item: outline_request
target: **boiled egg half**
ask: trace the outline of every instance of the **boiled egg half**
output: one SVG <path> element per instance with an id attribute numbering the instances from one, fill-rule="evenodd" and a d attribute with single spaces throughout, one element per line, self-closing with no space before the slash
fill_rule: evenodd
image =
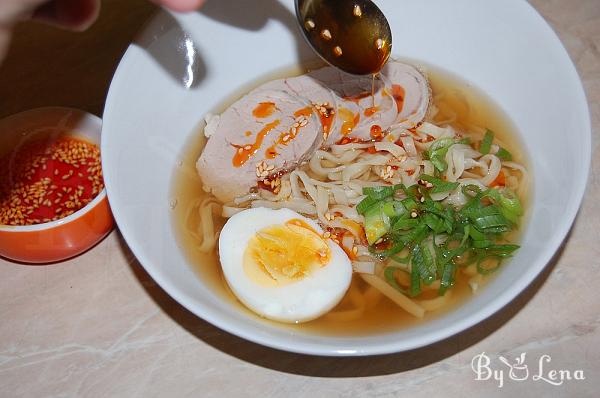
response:
<path id="1" fill-rule="evenodd" d="M 252 208 L 238 213 L 229 219 L 222 230 L 219 240 L 219 256 L 226 281 L 237 298 L 251 310 L 264 317 L 281 322 L 296 323 L 312 320 L 331 310 L 342 299 L 350 284 L 352 276 L 352 268 L 350 260 L 344 251 L 332 241 L 323 237 L 323 230 L 313 221 L 289 209 Z"/>

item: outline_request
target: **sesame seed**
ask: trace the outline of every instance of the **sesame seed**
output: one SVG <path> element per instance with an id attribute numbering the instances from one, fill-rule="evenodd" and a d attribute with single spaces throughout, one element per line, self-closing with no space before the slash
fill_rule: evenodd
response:
<path id="1" fill-rule="evenodd" d="M 339 57 L 340 56 L 343 54 L 342 50 L 340 46 L 335 46 L 337 47 L 334 47 L 333 51 L 335 56 Z"/>
<path id="2" fill-rule="evenodd" d="M 411 216 L 412 218 L 416 218 L 418 217 L 418 213 L 414 211 L 412 213 L 411 211 Z"/>
<path id="3" fill-rule="evenodd" d="M 379 38 L 375 41 L 375 45 L 378 50 L 382 50 L 385 44 L 385 41 L 380 38 Z"/>
<path id="4" fill-rule="evenodd" d="M 305 23 L 305 28 L 306 26 L 307 30 L 311 30 L 315 28 L 316 25 L 312 19 L 307 19 Z"/>
<path id="5" fill-rule="evenodd" d="M 355 254 L 355 256 L 358 252 L 358 247 L 354 246 L 352 249 L 353 254 Z"/>
<path id="6" fill-rule="evenodd" d="M 361 7 L 357 4 L 355 4 L 353 10 L 353 15 L 356 17 L 360 17 L 362 16 L 362 12 Z"/>
<path id="7" fill-rule="evenodd" d="M 331 40 L 332 38 L 331 32 L 327 29 L 323 29 L 321 32 L 321 37 L 326 40 Z"/>
<path id="8" fill-rule="evenodd" d="M 43 141 L 31 141 L 9 155 L 18 160 L 15 167 L 4 167 L 5 158 L 0 158 L 0 185 L 4 190 L 4 194 L 0 200 L 0 224 L 7 225 L 31 225 L 52 220 L 43 217 L 37 212 L 48 207 L 56 214 L 52 219 L 59 219 L 65 216 L 64 209 L 71 208 L 73 213 L 84 205 L 79 201 L 64 201 L 63 193 L 73 192 L 73 187 L 65 186 L 67 179 L 75 174 L 80 164 L 88 163 L 92 166 L 88 172 L 92 175 L 87 176 L 83 173 L 78 173 L 97 193 L 103 188 L 103 184 L 99 149 L 94 145 L 69 137 L 62 136 L 50 143 Z M 52 177 L 38 177 L 35 173 L 35 169 L 49 170 Z M 10 180 L 6 179 L 10 171 Z"/>

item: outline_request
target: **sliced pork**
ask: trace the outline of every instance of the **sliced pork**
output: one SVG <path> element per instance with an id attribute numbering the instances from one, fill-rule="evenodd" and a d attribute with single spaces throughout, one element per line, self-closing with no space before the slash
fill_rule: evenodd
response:
<path id="1" fill-rule="evenodd" d="M 390 90 L 397 103 L 398 111 L 398 115 L 393 127 L 399 127 L 410 128 L 414 127 L 422 121 L 426 116 L 431 100 L 431 89 L 427 79 L 421 72 L 414 67 L 397 61 L 391 61 L 386 64 L 381 73 L 388 78 L 391 84 Z"/>
<path id="2" fill-rule="evenodd" d="M 260 182 L 274 185 L 274 176 L 279 172 L 293 169 L 299 164 L 308 159 L 323 142 L 322 126 L 309 101 L 281 90 L 263 90 L 250 93 L 233 104 L 213 123 L 212 133 L 202 154 L 197 162 L 196 166 L 205 188 L 210 191 L 220 200 L 225 203 L 232 201 L 236 197 L 247 193 Z"/>
<path id="3" fill-rule="evenodd" d="M 330 145 L 345 137 L 355 138 L 361 140 L 371 140 L 381 138 L 383 132 L 396 120 L 398 112 L 395 101 L 389 94 L 384 80 L 375 79 L 375 87 L 374 96 L 372 95 L 373 85 L 373 79 L 369 76 L 357 76 L 348 74 L 332 67 L 324 67 L 307 74 L 320 82 L 327 87 L 331 88 L 338 97 L 337 118 L 339 128 L 335 129 L 326 142 Z"/>
<path id="4" fill-rule="evenodd" d="M 254 187 L 261 185 L 277 192 L 278 173 L 290 171 L 310 158 L 319 146 L 327 147 L 338 142 L 345 137 L 363 141 L 379 140 L 391 129 L 390 139 L 396 132 L 417 126 L 425 117 L 431 100 L 431 91 L 426 78 L 415 67 L 391 60 L 375 81 L 374 96 L 372 94 L 373 78 L 350 75 L 331 67 L 322 68 L 301 76 L 272 81 L 262 85 L 230 106 L 223 114 L 207 117 L 206 135 L 210 138 L 197 164 L 197 169 L 205 187 L 224 203 L 230 202 L 236 197 L 245 195 Z"/>
<path id="5" fill-rule="evenodd" d="M 319 115 L 323 129 L 324 138 L 327 141 L 328 136 L 333 132 L 339 130 L 338 120 L 335 116 L 335 110 L 338 106 L 338 98 L 331 89 L 326 86 L 320 81 L 308 75 L 299 76 L 275 80 L 264 84 L 253 91 L 270 90 L 279 90 L 286 91 L 296 96 L 303 98 L 311 103 L 316 111 Z"/>

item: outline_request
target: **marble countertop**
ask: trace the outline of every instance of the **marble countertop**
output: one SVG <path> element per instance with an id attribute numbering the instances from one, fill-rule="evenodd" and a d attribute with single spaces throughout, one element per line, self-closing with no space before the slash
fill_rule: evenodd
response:
<path id="1" fill-rule="evenodd" d="M 581 211 L 564 246 L 533 284 L 503 310 L 469 330 L 426 348 L 388 356 L 340 359 L 305 356 L 281 352 L 253 344 L 226 333 L 199 319 L 172 300 L 145 272 L 116 230 L 86 254 L 56 265 L 39 267 L 21 265 L 0 259 L 0 397 L 55 397 L 250 396 L 273 397 L 302 396 L 320 397 L 389 396 L 431 397 L 446 396 L 537 396 L 596 397 L 600 384 L 600 249 L 598 227 L 600 219 L 600 152 L 598 145 L 600 130 L 600 0 L 534 0 L 530 1 L 558 33 L 579 70 L 588 97 L 593 125 L 592 169 L 588 188 Z M 35 24 L 19 25 L 8 57 L 0 69 L 0 116 L 43 105 L 74 106 L 101 115 L 109 81 L 122 53 L 134 34 L 155 9 L 143 0 L 105 0 L 100 20 L 86 33 L 74 34 Z M 505 366 L 502 380 L 477 380 L 471 366 L 473 358 L 485 351 L 493 368 L 502 369 L 500 355 L 512 363 L 525 351 L 530 374 L 526 381 L 512 380 L 523 376 L 523 369 L 514 369 L 513 379 Z M 548 382 L 550 369 L 568 370 L 573 379 L 556 386 Z M 537 378 L 541 359 L 543 378 Z"/>

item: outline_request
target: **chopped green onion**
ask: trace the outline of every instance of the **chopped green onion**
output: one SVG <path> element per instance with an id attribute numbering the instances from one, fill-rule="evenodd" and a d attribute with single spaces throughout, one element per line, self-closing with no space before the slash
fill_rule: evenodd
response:
<path id="1" fill-rule="evenodd" d="M 411 276 L 410 280 L 411 284 L 410 285 L 410 289 L 409 293 L 411 297 L 415 297 L 421 293 L 421 278 L 416 266 L 414 264 L 414 260 L 413 263 L 411 270 Z"/>
<path id="2" fill-rule="evenodd" d="M 517 222 L 519 217 L 523 215 L 523 209 L 519 199 L 511 190 L 505 188 L 503 189 L 490 189 L 488 195 L 493 199 L 495 203 L 499 205 L 502 213 L 505 217 L 513 223 Z"/>
<path id="3" fill-rule="evenodd" d="M 509 151 L 504 148 L 500 147 L 500 148 L 496 154 L 497 157 L 501 159 L 506 161 L 510 161 L 513 159 L 512 155 Z"/>
<path id="4" fill-rule="evenodd" d="M 390 229 L 390 219 L 383 211 L 383 202 L 371 207 L 364 215 L 365 219 L 364 229 L 369 244 L 371 245 L 384 236 Z"/>
<path id="5" fill-rule="evenodd" d="M 520 248 L 520 245 L 508 244 L 502 245 L 492 245 L 486 248 L 486 254 L 501 257 L 510 257 L 514 252 Z"/>
<path id="6" fill-rule="evenodd" d="M 451 138 L 445 137 L 447 138 L 441 138 L 436 140 L 432 142 L 427 152 L 427 153 L 431 154 L 433 152 L 441 150 L 449 147 L 455 143 L 455 140 Z"/>
<path id="7" fill-rule="evenodd" d="M 407 243 L 415 244 L 419 243 L 425 239 L 429 233 L 427 223 L 421 222 L 408 234 L 407 234 L 405 238 Z"/>
<path id="8" fill-rule="evenodd" d="M 464 233 L 461 242 L 460 241 L 460 246 L 464 246 L 465 245 L 470 234 L 470 228 L 471 228 L 469 224 L 467 224 L 464 228 Z"/>
<path id="9" fill-rule="evenodd" d="M 416 227 L 420 222 L 419 220 L 410 218 L 411 219 L 400 219 L 393 224 L 391 228 L 392 232 L 393 231 L 403 230 Z"/>
<path id="10" fill-rule="evenodd" d="M 407 187 L 403 185 L 401 185 L 400 189 L 401 189 L 407 198 L 414 199 L 412 200 L 417 199 L 418 189 L 418 185 L 413 185 L 409 187 Z"/>
<path id="11" fill-rule="evenodd" d="M 453 286 L 455 282 L 454 280 L 454 276 L 456 269 L 456 265 L 452 261 L 448 261 L 444 266 L 441 278 L 440 289 L 439 287 L 438 293 L 440 296 L 444 296 L 447 290 Z"/>
<path id="12" fill-rule="evenodd" d="M 369 209 L 375 205 L 380 202 L 380 200 L 367 196 L 356 206 L 356 209 L 359 214 L 364 215 Z"/>
<path id="13" fill-rule="evenodd" d="M 432 263 L 431 258 L 431 254 L 426 247 L 423 247 L 417 244 L 413 249 L 412 254 L 412 266 L 415 267 L 422 281 L 427 285 L 429 285 L 435 281 L 435 277 L 431 271 Z"/>
<path id="14" fill-rule="evenodd" d="M 451 138 L 442 138 L 433 142 L 426 153 L 426 155 L 432 163 L 437 170 L 442 172 L 447 169 L 447 164 L 445 160 L 446 153 L 451 146 L 455 144 L 455 140 Z"/>
<path id="15" fill-rule="evenodd" d="M 446 228 L 446 233 L 451 234 L 452 233 L 455 227 L 455 212 L 453 208 L 449 206 L 445 210 L 444 224 Z"/>
<path id="16" fill-rule="evenodd" d="M 389 202 L 386 202 L 383 207 L 383 210 L 386 215 L 390 217 L 401 217 L 407 214 L 407 210 L 404 206 L 402 202 L 398 201 L 393 201 Z"/>
<path id="17" fill-rule="evenodd" d="M 481 240 L 477 240 L 473 241 L 473 245 L 472 243 L 473 248 L 480 249 L 484 249 L 493 246 L 493 242 L 491 240 L 483 239 Z"/>
<path id="18" fill-rule="evenodd" d="M 473 225 L 480 230 L 490 230 L 491 228 L 495 228 L 494 231 L 501 231 L 505 228 L 510 228 L 509 221 L 505 217 L 500 214 L 495 215 L 487 215 L 479 217 L 473 220 Z"/>
<path id="19" fill-rule="evenodd" d="M 388 283 L 397 290 L 406 295 L 407 291 L 399 285 L 394 275 L 396 271 L 404 271 L 397 267 L 389 266 L 385 268 L 384 272 L 384 276 Z"/>
<path id="20" fill-rule="evenodd" d="M 433 187 L 430 192 L 433 194 L 446 192 L 451 191 L 457 188 L 460 184 L 457 182 L 450 182 L 437 178 L 427 175 L 421 175 L 420 178 L 424 181 L 431 183 Z"/>
<path id="21" fill-rule="evenodd" d="M 370 247 L 370 252 L 380 257 L 385 258 L 391 257 L 394 256 L 399 253 L 404 249 L 405 245 L 403 242 L 399 241 L 393 245 L 390 249 L 381 251 L 377 251 Z"/>
<path id="22" fill-rule="evenodd" d="M 446 162 L 443 158 L 442 154 L 437 153 L 431 157 L 430 160 L 435 168 L 436 169 L 441 172 L 442 172 L 446 171 L 448 166 Z"/>
<path id="23" fill-rule="evenodd" d="M 434 233 L 439 234 L 446 231 L 446 229 L 445 220 L 431 213 L 427 213 L 423 216 L 423 220 L 427 225 Z"/>
<path id="24" fill-rule="evenodd" d="M 480 146 L 479 152 L 484 155 L 488 154 L 490 152 L 492 143 L 494 138 L 494 132 L 488 129 L 486 131 L 483 139 Z"/>
<path id="25" fill-rule="evenodd" d="M 417 202 L 412 198 L 405 198 L 407 199 L 403 199 L 401 202 L 407 211 L 410 212 L 417 210 L 418 208 L 419 207 Z"/>
<path id="26" fill-rule="evenodd" d="M 412 297 L 421 293 L 421 284 L 430 285 L 436 280 L 440 280 L 439 295 L 444 295 L 454 284 L 457 267 L 465 267 L 474 263 L 480 275 L 490 273 L 499 267 L 503 259 L 511 257 L 519 245 L 499 243 L 503 238 L 502 234 L 513 229 L 523 212 L 519 198 L 507 188 L 492 188 L 483 190 L 477 185 L 462 186 L 462 191 L 469 199 L 460 211 L 441 201 L 433 201 L 429 194 L 457 189 L 459 183 L 451 183 L 430 175 L 420 175 L 421 179 L 434 185 L 430 190 L 417 184 L 410 187 L 402 185 L 366 188 L 362 191 L 366 196 L 356 208 L 365 218 L 364 225 L 370 252 L 382 260 L 390 260 L 384 270 L 385 280 L 395 289 Z M 407 272 L 393 263 L 410 266 L 410 288 L 404 288 L 397 283 L 395 272 Z M 374 244 L 382 239 L 388 245 L 386 250 L 378 249 Z M 440 141 L 433 150 L 439 150 L 454 140 Z M 395 195 L 400 189 L 406 198 L 398 200 Z"/>
<path id="27" fill-rule="evenodd" d="M 389 256 L 390 259 L 397 263 L 402 264 L 409 264 L 410 262 L 411 257 L 410 253 L 404 257 L 400 257 L 396 255 L 393 255 Z"/>
<path id="28" fill-rule="evenodd" d="M 476 241 L 485 239 L 485 235 L 475 227 L 474 226 L 469 229 L 469 234 L 472 239 Z"/>
<path id="29" fill-rule="evenodd" d="M 367 196 L 356 206 L 356 209 L 359 214 L 363 215 L 371 208 L 376 205 L 380 202 L 385 201 L 393 196 L 396 191 L 401 189 L 406 190 L 405 186 L 402 184 L 391 186 L 367 187 L 363 187 L 363 194 Z"/>
<path id="30" fill-rule="evenodd" d="M 393 186 L 380 186 L 376 187 L 364 187 L 362 193 L 374 199 L 383 200 L 390 197 L 394 194 L 395 190 Z"/>

